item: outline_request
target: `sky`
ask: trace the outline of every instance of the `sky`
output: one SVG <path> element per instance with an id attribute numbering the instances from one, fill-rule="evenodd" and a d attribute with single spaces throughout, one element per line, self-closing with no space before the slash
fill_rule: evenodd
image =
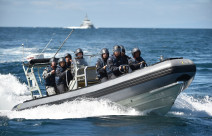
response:
<path id="1" fill-rule="evenodd" d="M 87 12 L 87 14 L 89 19 L 91 20 L 95 27 L 105 27 L 132 28 L 212 28 L 212 0 L 0 0 L 0 27 L 56 27 L 79 26 L 82 22 Z"/>

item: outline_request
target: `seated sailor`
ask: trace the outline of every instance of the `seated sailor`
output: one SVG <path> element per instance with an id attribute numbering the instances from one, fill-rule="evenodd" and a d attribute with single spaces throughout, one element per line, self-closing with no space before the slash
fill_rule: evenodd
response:
<path id="1" fill-rule="evenodd" d="M 42 75 L 45 80 L 45 84 L 47 93 L 47 96 L 53 95 L 57 93 L 57 90 L 55 80 L 56 66 L 56 62 L 55 58 L 51 58 L 50 61 L 50 66 L 46 67 L 44 71 L 43 70 L 43 75 Z"/>
<path id="2" fill-rule="evenodd" d="M 84 58 L 83 57 L 83 53 L 82 49 L 78 48 L 75 52 L 76 58 L 75 58 L 77 66 L 78 65 L 88 66 L 88 65 Z"/>
<path id="3" fill-rule="evenodd" d="M 72 61 L 72 57 L 71 54 L 67 53 L 64 55 L 64 57 L 66 62 L 66 66 L 67 68 L 71 68 Z"/>
<path id="4" fill-rule="evenodd" d="M 120 46 L 116 45 L 115 45 L 113 49 L 113 55 L 109 57 L 107 61 L 107 65 L 109 69 L 108 71 L 107 69 L 107 71 L 109 78 L 112 78 L 113 79 L 123 74 L 128 72 L 129 68 L 126 64 L 124 64 L 123 58 L 121 56 L 121 50 Z"/>
<path id="5" fill-rule="evenodd" d="M 106 72 L 107 65 L 107 61 L 109 56 L 109 52 L 107 48 L 103 48 L 101 51 L 101 58 L 98 59 L 96 65 L 97 74 L 100 81 L 103 82 L 107 81 L 108 79 L 107 70 Z"/>
<path id="6" fill-rule="evenodd" d="M 144 59 L 140 56 L 141 54 L 141 52 L 139 48 L 133 48 L 132 53 L 133 58 L 129 60 L 129 65 L 132 70 L 136 70 L 144 67 L 147 66 L 147 65 Z"/>
<path id="7" fill-rule="evenodd" d="M 72 81 L 73 77 L 71 73 L 71 70 L 70 69 L 66 67 L 65 60 L 65 58 L 61 57 L 63 58 L 60 58 L 58 62 L 59 64 L 59 65 L 56 70 L 56 75 L 55 77 L 57 89 L 58 89 L 59 93 L 63 93 L 67 91 L 68 91 L 68 85 L 71 79 Z"/>
<path id="8" fill-rule="evenodd" d="M 120 45 L 121 49 L 121 55 L 123 59 L 124 63 L 123 61 L 124 64 L 128 64 L 128 61 L 132 58 L 128 56 L 125 54 L 125 49 L 123 45 Z"/>
<path id="9" fill-rule="evenodd" d="M 71 54 L 67 53 L 64 55 L 64 57 L 66 61 L 66 67 L 72 70 L 71 71 L 72 75 L 74 75 L 74 65 Z"/>

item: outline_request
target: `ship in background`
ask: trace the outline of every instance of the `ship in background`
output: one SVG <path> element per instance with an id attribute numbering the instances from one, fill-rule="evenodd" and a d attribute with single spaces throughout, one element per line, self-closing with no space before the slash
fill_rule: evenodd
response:
<path id="1" fill-rule="evenodd" d="M 82 23 L 79 27 L 73 27 L 75 26 L 68 27 L 66 28 L 73 29 L 95 29 L 94 25 L 92 23 L 88 18 L 87 13 L 85 17 L 85 18 Z"/>

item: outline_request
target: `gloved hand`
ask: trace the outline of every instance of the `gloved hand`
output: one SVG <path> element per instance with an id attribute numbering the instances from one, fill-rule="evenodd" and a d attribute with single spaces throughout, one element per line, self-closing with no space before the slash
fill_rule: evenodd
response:
<path id="1" fill-rule="evenodd" d="M 124 73 L 124 69 L 122 65 L 120 66 L 119 67 L 119 71 L 122 73 Z"/>
<path id="2" fill-rule="evenodd" d="M 125 68 L 125 73 L 128 73 L 129 71 L 129 66 L 127 65 L 123 66 L 125 67 L 124 70 Z"/>
<path id="3" fill-rule="evenodd" d="M 50 75 L 55 74 L 56 71 L 54 70 L 53 70 L 49 73 L 52 74 Z"/>
<path id="4" fill-rule="evenodd" d="M 124 73 L 128 73 L 129 69 L 129 66 L 127 65 L 123 65 L 119 66 L 119 68 L 120 72 Z"/>
<path id="5" fill-rule="evenodd" d="M 65 69 L 68 71 L 72 69 L 70 68 Z"/>
<path id="6" fill-rule="evenodd" d="M 107 65 L 106 65 L 102 68 L 105 69 L 106 69 Z"/>
<path id="7" fill-rule="evenodd" d="M 140 64 L 140 68 L 142 68 L 148 65 L 145 63 L 147 62 L 143 61 L 138 64 Z"/>

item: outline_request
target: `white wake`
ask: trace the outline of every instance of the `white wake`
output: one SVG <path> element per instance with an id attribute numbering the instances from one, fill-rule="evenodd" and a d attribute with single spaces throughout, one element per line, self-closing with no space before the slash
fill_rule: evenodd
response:
<path id="1" fill-rule="evenodd" d="M 130 108 L 127 108 L 120 105 L 112 102 L 108 100 L 98 99 L 90 99 L 84 98 L 86 99 L 77 99 L 73 101 L 67 102 L 57 105 L 49 105 L 51 106 L 46 105 L 37 107 L 38 108 L 29 109 L 21 111 L 1 111 L 0 116 L 6 116 L 11 119 L 17 118 L 32 119 L 58 119 L 77 118 L 96 117 L 100 116 L 119 115 L 131 115 L 131 116 L 135 115 L 139 115 L 142 113 L 140 113 L 134 109 Z"/>
<path id="2" fill-rule="evenodd" d="M 0 110 L 11 110 L 15 105 L 24 101 L 28 99 L 30 99 L 29 91 L 28 90 L 26 84 L 22 84 L 14 75 L 10 74 L 4 75 L 0 74 L 0 106 Z"/>
<path id="3" fill-rule="evenodd" d="M 211 117 L 212 115 L 212 97 L 208 96 L 204 96 L 203 98 L 195 98 L 192 96 L 187 95 L 186 93 L 181 93 L 183 94 L 180 94 L 175 102 L 174 107 L 173 105 L 171 112 L 169 113 L 179 116 L 187 116 L 204 117 Z"/>

